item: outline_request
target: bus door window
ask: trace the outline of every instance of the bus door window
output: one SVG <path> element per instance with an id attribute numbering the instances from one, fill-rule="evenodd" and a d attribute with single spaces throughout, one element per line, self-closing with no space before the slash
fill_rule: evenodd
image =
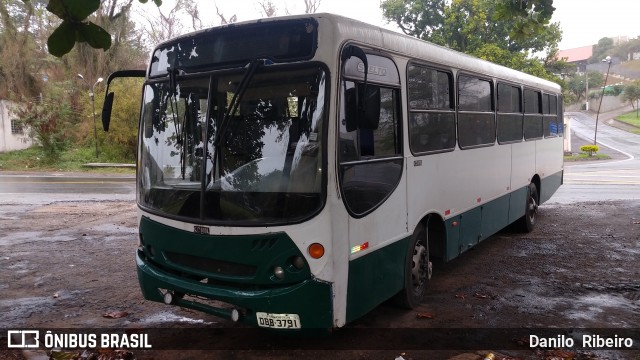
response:
<path id="1" fill-rule="evenodd" d="M 341 108 L 339 116 L 339 126 L 340 132 L 338 154 L 340 165 L 340 174 L 341 188 L 346 207 L 353 217 L 362 217 L 382 204 L 393 191 L 399 182 L 402 172 L 402 152 L 401 133 L 399 77 L 394 63 L 390 59 L 368 54 L 369 68 L 369 80 L 365 87 L 362 75 L 363 69 L 356 71 L 362 63 L 358 64 L 349 62 L 360 62 L 356 59 L 349 60 L 345 67 L 345 75 L 355 80 L 344 80 L 341 84 Z"/>

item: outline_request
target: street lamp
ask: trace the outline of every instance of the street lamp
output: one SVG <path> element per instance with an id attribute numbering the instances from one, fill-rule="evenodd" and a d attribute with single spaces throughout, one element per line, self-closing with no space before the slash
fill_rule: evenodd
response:
<path id="1" fill-rule="evenodd" d="M 81 79 L 86 83 L 89 88 L 89 95 L 91 99 L 92 105 L 92 113 L 94 129 L 94 134 L 96 153 L 96 157 L 97 159 L 99 154 L 98 151 L 97 127 L 96 124 L 95 106 L 94 95 L 94 89 L 97 84 L 103 81 L 103 77 L 99 77 L 96 81 L 91 87 L 89 83 L 82 74 L 77 74 L 77 77 Z"/>
<path id="2" fill-rule="evenodd" d="M 605 91 L 607 83 L 609 71 L 612 63 L 612 60 L 610 56 L 607 56 L 606 58 L 602 60 L 602 62 L 606 62 L 608 63 L 608 67 L 602 92 L 600 101 L 596 117 L 596 119 L 594 137 L 594 145 L 598 145 L 596 141 L 597 137 L 598 121 L 601 106 Z"/>

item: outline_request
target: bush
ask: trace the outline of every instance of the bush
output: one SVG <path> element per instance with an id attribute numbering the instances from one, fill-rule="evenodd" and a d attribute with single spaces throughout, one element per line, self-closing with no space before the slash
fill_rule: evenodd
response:
<path id="1" fill-rule="evenodd" d="M 589 154 L 589 156 L 593 156 L 593 154 L 598 152 L 599 151 L 599 147 L 596 145 L 583 145 L 585 146 L 581 146 L 580 149 L 581 151 Z"/>
<path id="2" fill-rule="evenodd" d="M 70 131 L 77 120 L 76 116 L 71 107 L 69 97 L 69 93 L 63 84 L 62 86 L 51 86 L 45 89 L 46 96 L 32 99 L 23 98 L 20 102 L 20 106 L 14 110 L 14 114 L 19 120 L 22 125 L 28 130 L 30 135 L 42 149 L 45 162 L 50 163 L 56 162 L 67 147 L 74 140 L 70 134 Z"/>

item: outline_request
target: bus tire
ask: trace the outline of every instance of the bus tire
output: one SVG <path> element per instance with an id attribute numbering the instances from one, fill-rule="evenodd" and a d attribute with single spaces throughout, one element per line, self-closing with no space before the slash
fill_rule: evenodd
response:
<path id="1" fill-rule="evenodd" d="M 537 212 L 539 204 L 539 200 L 537 187 L 534 183 L 530 183 L 528 187 L 527 192 L 527 198 L 526 202 L 525 215 L 519 219 L 519 229 L 523 232 L 527 233 L 532 231 L 535 227 L 537 220 Z"/>
<path id="2" fill-rule="evenodd" d="M 404 308 L 413 309 L 420 305 L 425 296 L 432 273 L 432 265 L 429 254 L 427 231 L 421 224 L 415 231 L 410 241 L 405 262 L 405 274 L 404 287 L 396 297 L 398 305 Z"/>

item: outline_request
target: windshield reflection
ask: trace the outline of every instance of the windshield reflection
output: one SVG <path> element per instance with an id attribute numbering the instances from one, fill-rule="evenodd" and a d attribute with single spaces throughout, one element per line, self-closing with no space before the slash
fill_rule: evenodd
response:
<path id="1" fill-rule="evenodd" d="M 177 79 L 173 90 L 168 82 L 146 84 L 142 118 L 138 202 L 144 207 L 163 214 L 190 218 L 213 223 L 279 223 L 297 221 L 313 215 L 321 208 L 324 200 L 323 144 L 326 86 L 325 72 L 318 67 L 275 71 L 268 67 L 257 72 L 238 103 L 237 109 L 230 115 L 217 147 L 213 143 L 225 113 L 242 77 L 242 73 L 232 76 Z"/>

